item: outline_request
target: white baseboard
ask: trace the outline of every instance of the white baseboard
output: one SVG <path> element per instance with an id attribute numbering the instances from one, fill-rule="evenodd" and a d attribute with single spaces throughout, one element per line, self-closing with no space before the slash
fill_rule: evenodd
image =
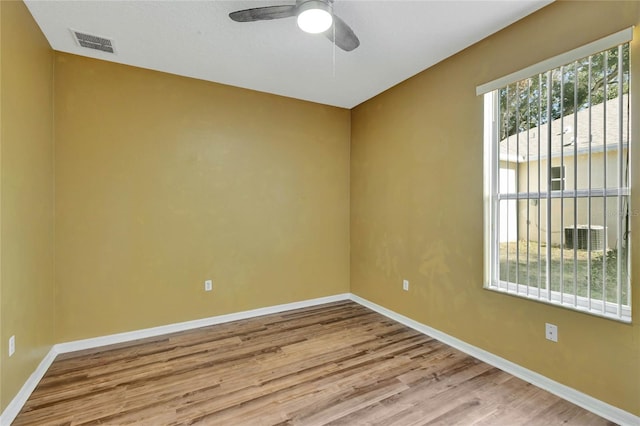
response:
<path id="1" fill-rule="evenodd" d="M 623 426 L 635 426 L 640 425 L 640 417 L 616 407 L 576 390 L 498 356 L 430 327 L 355 295 L 351 294 L 351 300 L 413 329 L 440 341 L 463 352 L 560 397 L 600 416 Z"/>
<path id="2" fill-rule="evenodd" d="M 16 396 L 12 400 L 0 415 L 0 426 L 10 425 L 16 417 L 26 402 L 29 397 L 49 368 L 57 355 L 53 346 L 40 363 L 36 369 L 26 381 Z"/>
<path id="3" fill-rule="evenodd" d="M 11 424 L 58 354 L 94 348 L 182 331 L 229 322 L 344 300 L 351 300 L 396 321 L 434 338 L 463 352 L 550 392 L 607 419 L 624 426 L 640 425 L 640 417 L 620 409 L 548 378 L 491 353 L 460 340 L 353 294 L 345 293 L 332 296 L 279 305 L 162 326 L 94 338 L 55 344 L 0 416 L 0 426 L 7 426 Z"/>
<path id="4" fill-rule="evenodd" d="M 86 339 L 56 344 L 54 347 L 58 353 L 65 353 L 94 348 L 114 344 L 121 343 L 183 331 L 229 322 L 240 320 L 297 309 L 338 301 L 349 300 L 350 292 L 337 295 L 278 305 L 234 313 L 189 321 L 133 331 Z"/>
<path id="5" fill-rule="evenodd" d="M 44 375 L 58 354 L 71 352 L 131 341 L 151 337 L 213 325 L 245 319 L 323 304 L 350 299 L 350 292 L 336 295 L 261 308 L 224 315 L 144 329 L 63 343 L 55 344 L 7 407 L 0 415 L 0 426 L 9 426 L 16 417 L 37 385 Z"/>

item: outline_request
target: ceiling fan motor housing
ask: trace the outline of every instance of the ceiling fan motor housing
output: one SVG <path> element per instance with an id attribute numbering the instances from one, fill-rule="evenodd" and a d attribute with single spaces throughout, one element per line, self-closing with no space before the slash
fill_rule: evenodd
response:
<path id="1" fill-rule="evenodd" d="M 298 25 L 303 31 L 314 34 L 323 32 L 329 29 L 333 23 L 333 12 L 332 4 L 326 1 L 320 0 L 307 0 L 299 3 L 296 7 L 297 21 Z"/>

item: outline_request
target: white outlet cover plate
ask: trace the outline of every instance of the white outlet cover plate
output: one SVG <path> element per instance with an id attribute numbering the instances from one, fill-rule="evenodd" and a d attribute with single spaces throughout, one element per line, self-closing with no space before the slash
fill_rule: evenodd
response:
<path id="1" fill-rule="evenodd" d="M 205 291 L 212 291 L 212 280 L 206 280 L 205 283 Z"/>
<path id="2" fill-rule="evenodd" d="M 409 281 L 407 280 L 403 280 L 403 289 L 404 291 L 408 291 L 409 289 Z"/>
<path id="3" fill-rule="evenodd" d="M 547 339 L 554 342 L 558 342 L 558 328 L 556 325 L 547 323 L 545 325 L 545 335 L 546 339 Z"/>
<path id="4" fill-rule="evenodd" d="M 11 336 L 9 340 L 8 351 L 9 349 L 9 356 L 12 356 L 15 352 L 15 336 Z"/>

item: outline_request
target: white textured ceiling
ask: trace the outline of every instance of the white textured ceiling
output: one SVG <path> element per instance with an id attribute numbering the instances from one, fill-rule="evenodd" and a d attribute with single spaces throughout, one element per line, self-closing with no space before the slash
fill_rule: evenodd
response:
<path id="1" fill-rule="evenodd" d="M 27 0 L 26 4 L 51 45 L 56 50 L 310 101 L 347 108 L 351 108 L 516 21 L 551 2 L 551 0 L 471 1 L 335 0 L 334 12 L 351 26 L 361 41 L 360 47 L 350 53 L 334 47 L 324 36 L 307 34 L 298 29 L 295 18 L 247 23 L 232 22 L 228 17 L 229 12 L 241 9 L 280 4 L 294 4 L 295 0 L 255 1 L 115 1 L 111 0 L 93 1 Z M 113 39 L 117 51 L 115 55 L 79 47 L 73 39 L 69 28 Z"/>

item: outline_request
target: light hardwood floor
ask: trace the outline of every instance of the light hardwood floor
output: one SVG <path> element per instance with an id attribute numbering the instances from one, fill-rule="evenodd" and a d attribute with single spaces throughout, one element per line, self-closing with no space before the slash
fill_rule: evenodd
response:
<path id="1" fill-rule="evenodd" d="M 13 425 L 121 425 L 128 424 L 161 425 L 192 424 L 219 425 L 503 425 L 603 425 L 611 423 L 566 401 L 352 302 L 346 301 L 198 329 L 130 343 L 59 356 L 53 364 L 16 419 Z"/>

